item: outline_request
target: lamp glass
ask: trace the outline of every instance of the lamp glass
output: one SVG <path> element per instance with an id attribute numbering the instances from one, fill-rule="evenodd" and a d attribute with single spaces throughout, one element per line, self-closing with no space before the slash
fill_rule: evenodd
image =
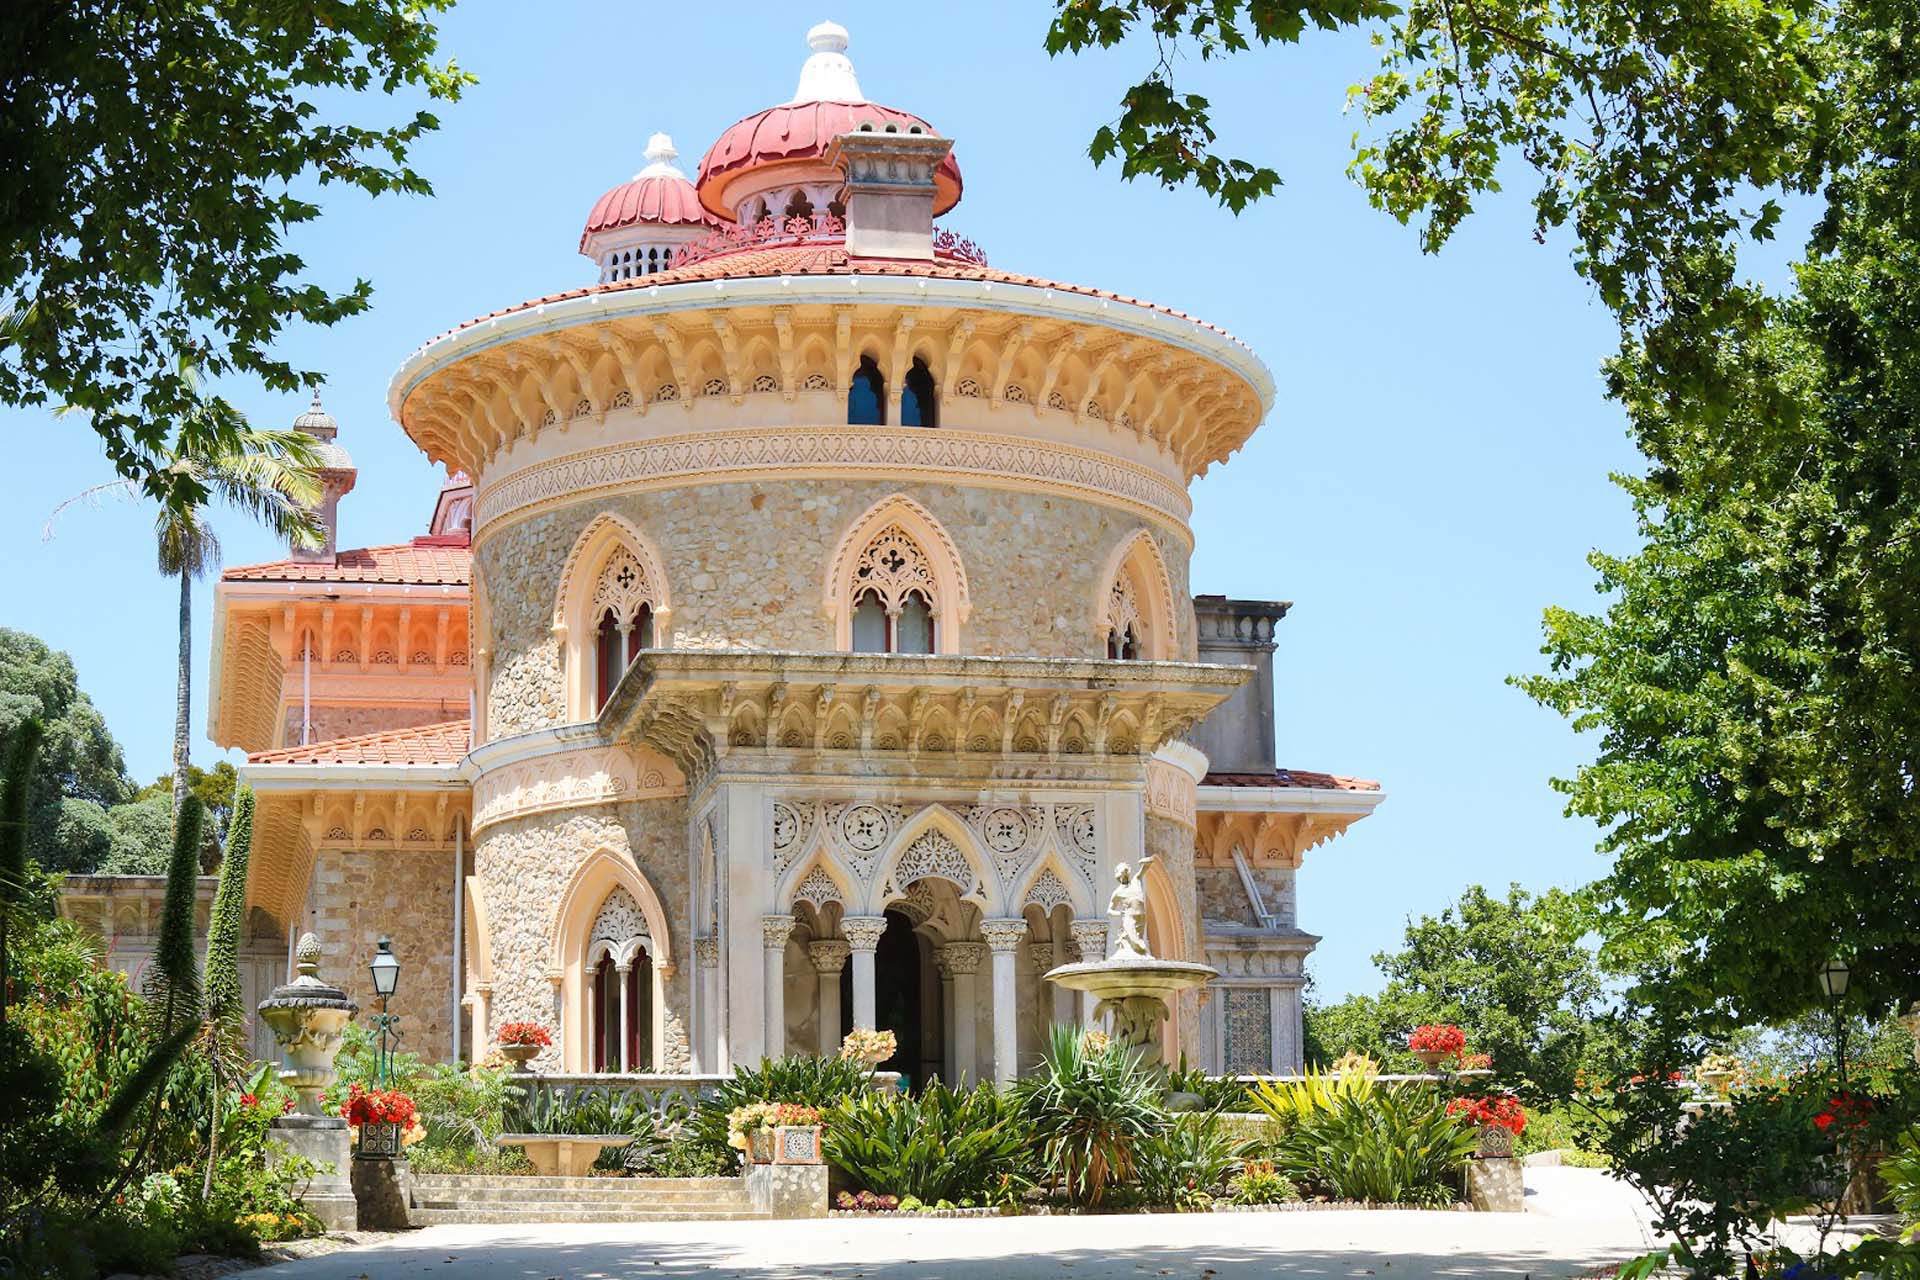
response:
<path id="1" fill-rule="evenodd" d="M 1843 959 L 1836 955 L 1827 960 L 1820 973 L 1820 980 L 1823 991 L 1829 1000 L 1837 1000 L 1844 997 L 1848 988 L 1850 977 L 1850 971 Z"/>
<path id="2" fill-rule="evenodd" d="M 382 996 L 391 996 L 396 988 L 399 969 L 399 963 L 390 951 L 390 939 L 384 937 L 379 939 L 377 953 L 370 965 L 373 987 L 376 994 Z"/>

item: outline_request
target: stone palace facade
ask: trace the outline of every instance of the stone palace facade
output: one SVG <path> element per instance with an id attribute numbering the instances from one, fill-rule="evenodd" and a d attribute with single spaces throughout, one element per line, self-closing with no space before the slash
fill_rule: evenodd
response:
<path id="1" fill-rule="evenodd" d="M 1156 953 L 1215 965 L 1219 980 L 1182 1000 L 1164 1032 L 1166 1054 L 1220 1073 L 1297 1067 L 1303 962 L 1317 941 L 1296 924 L 1294 876 L 1304 856 L 1380 803 L 1377 784 L 1275 766 L 1271 653 L 1287 605 L 1191 594 L 1188 483 L 1239 448 L 1273 406 L 1273 379 L 1246 346 L 1201 320 L 1126 297 L 1002 270 L 933 221 L 962 198 L 953 144 L 920 118 L 864 98 L 835 25 L 821 25 L 793 98 L 730 127 L 687 179 L 659 134 L 640 173 L 595 204 L 580 243 L 598 283 L 496 311 L 433 339 L 407 359 L 390 386 L 393 418 L 450 475 L 425 534 L 396 545 L 323 550 L 227 571 L 217 589 L 210 727 L 217 744 L 244 749 L 259 804 L 250 899 L 264 935 L 319 934 L 335 979 L 368 1006 L 363 958 L 384 933 L 405 967 L 397 1001 L 409 1049 L 434 1057 L 483 1057 L 502 1022 L 535 1019 L 557 1031 L 542 1066 L 563 1071 L 712 1072 L 780 1053 L 831 1051 L 852 1024 L 893 1028 L 909 1076 L 1008 1080 L 1032 1062 L 1051 1023 L 1090 1014 L 1039 976 L 1055 964 L 1103 953 L 1113 865 L 1150 856 L 1148 930 Z M 327 528 L 356 475 L 319 400 L 297 425 L 329 443 Z"/>

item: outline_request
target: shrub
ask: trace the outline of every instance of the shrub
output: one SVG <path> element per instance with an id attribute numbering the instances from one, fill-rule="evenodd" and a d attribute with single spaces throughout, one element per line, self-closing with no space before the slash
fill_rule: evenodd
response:
<path id="1" fill-rule="evenodd" d="M 777 1060 L 763 1059 L 758 1067 L 739 1067 L 732 1078 L 723 1082 L 710 1094 L 699 1099 L 685 1128 L 686 1139 L 701 1148 L 708 1157 L 729 1160 L 727 1116 L 735 1109 L 757 1102 L 798 1103 L 826 1110 L 839 1100 L 868 1090 L 871 1072 L 858 1061 L 797 1055 Z"/>
<path id="2" fill-rule="evenodd" d="M 823 1155 L 858 1187 L 932 1203 L 945 1199 L 975 1198 L 992 1201 L 1010 1200 L 1023 1185 L 1017 1169 L 1026 1145 L 1015 1100 L 984 1085 L 969 1091 L 953 1091 L 935 1080 L 918 1097 L 867 1092 L 837 1102 L 824 1116 Z"/>
<path id="3" fill-rule="evenodd" d="M 652 1138 L 659 1122 L 644 1091 L 589 1086 L 576 1088 L 536 1088 L 506 1108 L 505 1121 L 507 1132 L 548 1135 L 615 1135 Z"/>
<path id="4" fill-rule="evenodd" d="M 1299 1198 L 1298 1191 L 1291 1182 L 1279 1173 L 1274 1163 L 1268 1160 L 1247 1161 L 1230 1185 L 1230 1198 L 1233 1203 L 1241 1205 L 1262 1205 L 1291 1202 Z"/>
<path id="5" fill-rule="evenodd" d="M 434 1145 L 429 1141 L 408 1150 L 408 1157 L 412 1174 L 532 1175 L 536 1170 L 531 1160 L 520 1147 L 469 1146 L 463 1147 Z"/>
<path id="6" fill-rule="evenodd" d="M 1246 1112 L 1253 1108 L 1248 1087 L 1233 1077 L 1210 1077 L 1199 1069 L 1187 1067 L 1183 1065 L 1167 1074 L 1166 1093 L 1185 1093 L 1200 1097 L 1203 1110 L 1212 1111 Z"/>
<path id="7" fill-rule="evenodd" d="M 1156 1080 L 1135 1053 L 1115 1045 L 1090 1044 L 1076 1028 L 1055 1025 L 1040 1073 L 1021 1082 L 1016 1089 L 1050 1186 L 1063 1188 L 1070 1199 L 1085 1206 L 1099 1206 L 1109 1185 L 1133 1180 L 1136 1147 L 1162 1124 Z"/>
<path id="8" fill-rule="evenodd" d="M 1283 1126 L 1288 1126 L 1331 1110 L 1339 1098 L 1348 1097 L 1363 1101 L 1372 1095 L 1375 1087 L 1373 1075 L 1360 1070 L 1321 1070 L 1309 1066 L 1302 1079 L 1285 1081 L 1266 1079 L 1259 1080 L 1248 1090 L 1251 1100 L 1258 1109 Z"/>
<path id="9" fill-rule="evenodd" d="M 1274 1163 L 1289 1179 L 1336 1198 L 1381 1204 L 1418 1204 L 1436 1206 L 1457 1201 L 1460 1170 L 1477 1145 L 1471 1127 L 1448 1113 L 1441 1097 L 1428 1091 L 1383 1089 L 1364 1097 L 1338 1095 L 1329 1107 L 1297 1121 L 1279 1138 L 1274 1147 Z"/>
<path id="10" fill-rule="evenodd" d="M 1149 1204 L 1170 1206 L 1183 1210 L 1204 1208 L 1245 1151 L 1225 1132 L 1215 1114 L 1174 1116 L 1163 1127 L 1140 1142 L 1135 1151 L 1135 1170 L 1141 1193 Z"/>

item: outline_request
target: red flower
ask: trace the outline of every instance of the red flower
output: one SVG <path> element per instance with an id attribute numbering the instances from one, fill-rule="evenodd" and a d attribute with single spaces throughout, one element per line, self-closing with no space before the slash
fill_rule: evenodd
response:
<path id="1" fill-rule="evenodd" d="M 1518 1135 L 1524 1130 L 1527 1122 L 1526 1114 L 1518 1099 L 1509 1094 L 1477 1097 L 1458 1097 L 1448 1102 L 1447 1111 L 1448 1115 L 1464 1115 L 1475 1126 L 1498 1126 Z"/>
<path id="2" fill-rule="evenodd" d="M 552 1044 L 551 1033 L 542 1023 L 528 1021 L 507 1022 L 498 1029 L 496 1040 L 502 1045 L 531 1045 L 549 1048 Z"/>
<path id="3" fill-rule="evenodd" d="M 348 1099 L 341 1109 L 341 1115 L 356 1127 L 371 1124 L 395 1124 L 404 1129 L 411 1127 L 416 1115 L 415 1105 L 409 1095 L 397 1090 L 365 1091 L 357 1083 L 350 1086 Z"/>
<path id="4" fill-rule="evenodd" d="M 1829 1128 L 1835 1121 L 1835 1117 L 1830 1113 L 1823 1112 L 1815 1117 L 1813 1122 L 1816 1127 L 1823 1132 Z"/>
<path id="5" fill-rule="evenodd" d="M 243 1107 L 249 1109 L 255 1108 L 259 1105 L 257 1097 L 251 1093 L 243 1093 L 239 1099 L 239 1104 Z"/>
<path id="6" fill-rule="evenodd" d="M 1432 1051 L 1455 1057 L 1463 1051 L 1465 1043 L 1465 1033 L 1457 1026 L 1450 1024 L 1427 1024 L 1416 1027 L 1408 1037 L 1408 1049 L 1418 1052 Z"/>

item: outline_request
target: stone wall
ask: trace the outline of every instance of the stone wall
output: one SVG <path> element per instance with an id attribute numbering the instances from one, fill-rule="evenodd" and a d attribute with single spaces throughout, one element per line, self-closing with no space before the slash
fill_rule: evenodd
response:
<path id="1" fill-rule="evenodd" d="M 464 700 L 439 706 L 314 706 L 311 711 L 312 729 L 311 740 L 316 742 L 447 722 L 466 718 L 470 709 Z M 279 745 L 290 746 L 300 744 L 301 709 L 297 702 L 285 709 L 283 732 Z"/>
<path id="2" fill-rule="evenodd" d="M 735 648 L 828 651 L 836 648 L 832 622 L 822 609 L 828 565 L 844 532 L 875 503 L 903 491 L 929 509 L 951 535 L 968 579 L 972 613 L 962 629 L 962 650 L 968 654 L 1105 657 L 1093 627 L 1093 611 L 1105 583 L 1096 583 L 1113 551 L 1145 520 L 1117 509 L 1055 494 L 920 483 L 906 485 L 846 479 L 795 480 L 777 485 L 723 484 L 599 497 L 537 515 L 489 535 L 474 557 L 489 603 L 489 736 L 498 737 L 563 722 L 567 704 L 552 620 L 563 565 L 582 530 L 603 511 L 626 516 L 653 542 L 663 561 L 672 603 L 672 645 L 682 648 Z M 1192 653 L 1185 547 L 1164 528 L 1149 525 L 1168 567 L 1181 654 Z"/>
<path id="3" fill-rule="evenodd" d="M 1199 910 L 1195 887 L 1194 833 L 1191 828 L 1166 817 L 1148 813 L 1145 824 L 1146 852 L 1154 856 L 1157 869 L 1165 873 L 1173 888 L 1183 939 L 1179 953 L 1161 955 L 1163 959 L 1196 960 L 1200 949 Z M 1198 993 L 1189 991 L 1176 998 L 1174 1011 L 1178 1032 L 1178 1044 L 1191 1060 L 1197 1060 L 1189 1048 L 1195 1045 L 1198 1026 Z M 1171 947 L 1157 938 L 1153 941 L 1157 948 L 1170 951 Z"/>
<path id="4" fill-rule="evenodd" d="M 400 1015 L 401 1049 L 430 1061 L 446 1061 L 452 1049 L 452 855 L 451 851 L 357 850 L 322 849 L 315 857 L 308 925 L 321 944 L 321 978 L 345 990 L 361 1009 L 358 1019 L 364 1023 L 377 1006 L 367 970 L 381 936 L 392 938 L 392 951 L 402 966 L 396 992 L 389 1002 L 389 1011 Z"/>
<path id="5" fill-rule="evenodd" d="M 586 1009 L 561 1009 L 560 998 L 548 976 L 552 968 L 556 914 L 577 871 L 592 854 L 603 848 L 631 861 L 652 886 L 668 916 L 669 943 L 677 971 L 661 983 L 665 996 L 662 1070 L 679 1073 L 690 1069 L 690 984 L 696 976 L 687 911 L 690 865 L 685 800 L 675 798 L 612 804 L 536 815 L 497 824 L 477 834 L 474 868 L 486 899 L 493 975 L 490 1016 L 493 1025 L 520 1020 L 539 1021 L 558 1030 L 569 1021 L 586 1016 Z M 539 1061 L 550 1070 L 557 1066 L 558 1054 L 548 1053 Z M 582 904 L 579 909 L 597 914 L 600 902 Z"/>
<path id="6" fill-rule="evenodd" d="M 1199 867 L 1195 873 L 1200 913 L 1204 920 L 1254 927 L 1259 924 L 1237 868 L 1230 865 L 1225 867 Z M 1253 874 L 1267 912 L 1276 917 L 1281 927 L 1292 927 L 1296 922 L 1297 893 L 1294 870 L 1283 867 L 1253 867 Z"/>

